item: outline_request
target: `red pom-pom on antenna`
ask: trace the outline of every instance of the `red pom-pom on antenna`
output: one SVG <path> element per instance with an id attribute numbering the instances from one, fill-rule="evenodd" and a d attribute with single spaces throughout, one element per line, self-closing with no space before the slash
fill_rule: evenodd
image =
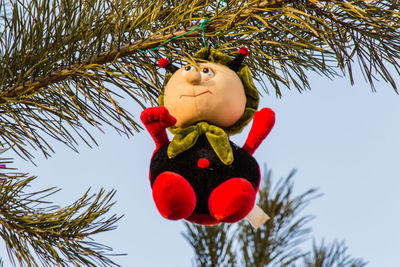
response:
<path id="1" fill-rule="evenodd" d="M 158 63 L 159 67 L 164 68 L 168 67 L 167 66 L 168 64 L 169 66 L 170 62 L 168 59 L 164 58 L 160 58 L 158 61 Z"/>
<path id="2" fill-rule="evenodd" d="M 246 58 L 249 54 L 249 52 L 247 48 L 246 47 L 242 47 L 240 48 L 238 53 L 241 54 L 243 54 Z"/>

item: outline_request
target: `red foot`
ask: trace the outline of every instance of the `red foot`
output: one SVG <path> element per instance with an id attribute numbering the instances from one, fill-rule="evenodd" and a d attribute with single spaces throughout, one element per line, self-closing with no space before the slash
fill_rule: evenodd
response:
<path id="1" fill-rule="evenodd" d="M 196 205 L 196 198 L 195 193 L 189 182 L 180 175 L 176 173 L 172 172 L 162 172 L 156 179 L 154 183 L 152 188 L 153 194 L 153 198 L 155 202 L 157 208 L 161 215 L 166 218 L 172 220 L 176 220 L 185 218 L 192 214 Z"/>
<path id="2" fill-rule="evenodd" d="M 254 189 L 250 183 L 246 180 L 242 178 L 233 178 L 223 183 L 212 191 L 209 200 L 209 208 L 211 215 L 221 222 L 227 222 L 231 223 L 236 222 L 242 219 L 250 212 L 254 205 L 255 201 L 256 193 Z"/>

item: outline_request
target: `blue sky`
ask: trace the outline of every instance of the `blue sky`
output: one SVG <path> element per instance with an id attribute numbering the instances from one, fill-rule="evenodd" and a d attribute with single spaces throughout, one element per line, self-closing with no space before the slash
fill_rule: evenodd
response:
<path id="1" fill-rule="evenodd" d="M 311 223 L 314 237 L 319 241 L 322 237 L 326 241 L 345 240 L 351 254 L 356 257 L 363 257 L 371 267 L 396 267 L 400 261 L 400 207 L 399 155 L 400 149 L 399 96 L 386 84 L 377 82 L 377 92 L 373 94 L 361 75 L 356 75 L 357 84 L 353 86 L 345 79 L 330 80 L 319 76 L 310 76 L 312 90 L 301 94 L 294 90 L 283 90 L 283 97 L 279 100 L 272 94 L 263 96 L 260 107 L 269 107 L 276 111 L 276 124 L 270 135 L 254 154 L 261 167 L 265 162 L 273 171 L 274 181 L 288 174 L 295 167 L 298 171 L 294 180 L 297 194 L 316 186 L 323 195 L 312 202 L 303 214 L 313 214 L 317 218 Z M 17 158 L 12 166 L 39 177 L 34 184 L 33 189 L 57 186 L 64 189 L 53 198 L 55 203 L 63 205 L 71 203 L 92 186 L 93 192 L 100 188 L 117 189 L 115 213 L 125 215 L 116 231 L 99 235 L 96 240 L 114 248 L 116 253 L 129 253 L 126 257 L 117 258 L 117 262 L 124 266 L 162 266 L 166 267 L 191 266 L 193 251 L 180 234 L 184 229 L 182 222 L 164 220 L 158 213 L 153 203 L 148 177 L 148 167 L 154 145 L 148 133 L 144 131 L 129 139 L 119 135 L 107 128 L 105 134 L 95 132 L 99 146 L 90 149 L 81 141 L 78 154 L 59 144 L 54 144 L 55 154 L 47 160 L 37 153 L 36 166 Z M 239 145 L 243 144 L 248 132 L 247 127 L 244 132 L 231 138 Z M 132 101 L 131 111 L 138 120 L 141 109 Z M 0 243 L 0 254 L 7 258 L 4 245 Z"/>

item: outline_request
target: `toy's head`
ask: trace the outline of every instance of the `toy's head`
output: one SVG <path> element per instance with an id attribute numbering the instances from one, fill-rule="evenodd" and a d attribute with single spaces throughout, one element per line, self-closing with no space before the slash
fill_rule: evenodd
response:
<path id="1" fill-rule="evenodd" d="M 165 89 L 159 98 L 160 105 L 164 105 L 177 120 L 176 127 L 183 128 L 194 124 L 200 121 L 205 121 L 223 128 L 229 134 L 233 134 L 241 131 L 246 124 L 251 120 L 258 106 L 259 98 L 258 92 L 253 83 L 248 67 L 241 64 L 244 58 L 248 54 L 247 50 L 242 48 L 239 52 L 239 55 L 233 60 L 228 56 L 213 49 L 202 49 L 194 55 L 195 62 L 179 69 L 171 64 L 167 61 L 159 61 L 159 65 L 166 68 L 172 72 L 172 74 L 168 74 L 165 81 L 166 83 Z"/>

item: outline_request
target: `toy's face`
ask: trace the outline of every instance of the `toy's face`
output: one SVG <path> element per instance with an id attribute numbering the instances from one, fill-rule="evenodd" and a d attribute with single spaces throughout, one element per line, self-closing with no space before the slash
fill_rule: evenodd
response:
<path id="1" fill-rule="evenodd" d="M 205 63 L 198 66 L 189 65 L 182 68 L 175 72 L 167 83 L 164 94 L 164 105 L 177 120 L 176 127 L 184 128 L 193 124 L 199 121 L 205 121 L 223 127 L 229 127 L 236 123 L 243 114 L 245 109 L 246 102 L 246 98 L 243 85 L 237 74 L 232 70 L 225 66 L 212 63 Z"/>

